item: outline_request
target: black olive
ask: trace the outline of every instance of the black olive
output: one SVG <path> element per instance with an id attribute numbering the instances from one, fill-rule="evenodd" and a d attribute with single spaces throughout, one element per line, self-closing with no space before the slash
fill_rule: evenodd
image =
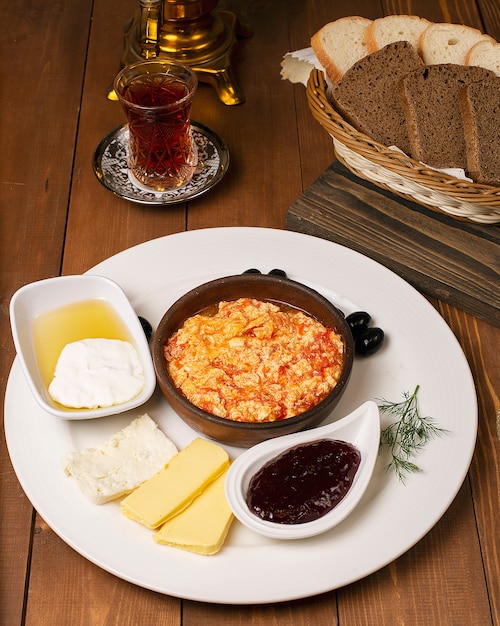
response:
<path id="1" fill-rule="evenodd" d="M 346 321 L 348 324 L 355 339 L 358 335 L 366 330 L 371 319 L 371 316 L 367 312 L 363 311 L 358 311 L 350 314 L 346 317 Z"/>
<path id="2" fill-rule="evenodd" d="M 373 354 L 380 348 L 384 340 L 384 331 L 380 328 L 376 327 L 372 327 L 366 329 L 357 336 L 355 338 L 355 349 L 356 353 L 366 356 Z"/>
<path id="3" fill-rule="evenodd" d="M 140 322 L 148 342 L 150 341 L 152 334 L 153 331 L 152 326 L 148 320 L 141 316 L 137 316 Z"/>
<path id="4" fill-rule="evenodd" d="M 273 269 L 267 273 L 270 275 L 274 275 L 286 278 L 287 276 L 286 272 L 284 270 L 280 269 Z"/>
<path id="5" fill-rule="evenodd" d="M 255 268 L 251 268 L 246 270 L 242 273 L 246 274 L 249 273 L 257 274 L 261 274 L 261 271 Z"/>

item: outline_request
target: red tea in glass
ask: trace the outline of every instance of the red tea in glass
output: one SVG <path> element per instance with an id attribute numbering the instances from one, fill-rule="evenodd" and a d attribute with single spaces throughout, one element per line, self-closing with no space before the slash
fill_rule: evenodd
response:
<path id="1" fill-rule="evenodd" d="M 160 191 L 176 188 L 188 182 L 192 177 L 197 164 L 197 149 L 192 137 L 190 122 L 190 111 L 193 96 L 197 86 L 197 77 L 191 69 L 183 65 L 167 61 L 154 60 L 136 63 L 123 69 L 115 80 L 115 90 L 127 116 L 129 128 L 129 146 L 128 165 L 133 176 L 144 186 Z"/>

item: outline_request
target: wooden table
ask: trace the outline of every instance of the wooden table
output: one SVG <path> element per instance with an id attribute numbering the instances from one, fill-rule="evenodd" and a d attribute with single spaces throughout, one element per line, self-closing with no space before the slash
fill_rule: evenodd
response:
<path id="1" fill-rule="evenodd" d="M 2 395 L 15 353 L 9 328 L 8 303 L 14 291 L 27 282 L 63 274 L 81 273 L 115 253 L 150 239 L 186 230 L 218 226 L 251 226 L 285 228 L 286 210 L 333 160 L 332 144 L 308 111 L 304 87 L 280 80 L 280 60 L 285 52 L 308 46 L 310 35 L 324 24 L 343 15 L 358 14 L 374 18 L 386 13 L 415 13 L 435 21 L 463 22 L 487 31 L 500 41 L 500 7 L 497 0 L 420 0 L 373 3 L 366 0 L 227 1 L 223 3 L 254 29 L 253 37 L 238 42 L 233 58 L 234 69 L 247 100 L 239 107 L 224 107 L 209 86 L 200 86 L 192 116 L 220 134 L 228 144 L 232 160 L 226 179 L 210 192 L 192 202 L 168 208 L 149 208 L 120 199 L 101 186 L 92 173 L 91 158 L 100 139 L 124 120 L 119 106 L 104 97 L 122 55 L 124 25 L 136 9 L 134 0 L 13 1 L 2 3 L 1 176 L 0 244 Z M 441 301 L 432 302 L 459 339 L 472 370 L 479 400 L 479 429 L 477 446 L 467 478 L 452 505 L 435 527 L 412 549 L 391 564 L 357 583 L 309 599 L 262 606 L 211 605 L 167 597 L 132 585 L 96 567 L 66 545 L 35 512 L 18 483 L 1 437 L 1 556 L 0 623 L 8 625 L 205 624 L 390 625 L 500 625 L 500 548 L 498 524 L 500 481 L 500 448 L 496 421 L 500 390 L 499 329 Z"/>

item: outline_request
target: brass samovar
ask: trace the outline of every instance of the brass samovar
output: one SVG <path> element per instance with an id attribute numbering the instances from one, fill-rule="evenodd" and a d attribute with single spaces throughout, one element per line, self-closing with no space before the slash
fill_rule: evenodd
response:
<path id="1" fill-rule="evenodd" d="M 122 60 L 122 66 L 141 60 L 158 57 L 173 59 L 190 66 L 196 73 L 200 81 L 206 82 L 213 86 L 220 100 L 227 105 L 235 105 L 244 102 L 244 97 L 237 84 L 232 73 L 230 59 L 232 50 L 237 37 L 249 36 L 250 32 L 238 22 L 236 15 L 230 11 L 216 10 L 218 0 L 139 0 L 139 7 L 125 34 L 125 48 Z M 107 96 L 114 99 L 114 95 L 111 91 Z"/>

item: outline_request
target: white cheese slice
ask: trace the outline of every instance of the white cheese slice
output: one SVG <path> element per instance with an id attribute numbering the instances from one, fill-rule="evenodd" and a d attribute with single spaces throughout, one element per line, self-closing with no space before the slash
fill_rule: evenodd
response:
<path id="1" fill-rule="evenodd" d="M 48 388 L 50 396 L 62 405 L 72 408 L 90 408 L 107 407 L 127 402 L 140 393 L 144 386 L 144 372 L 137 351 L 131 343 L 120 340 L 95 338 L 68 343 L 62 350 L 56 365 L 54 376 Z"/>
<path id="2" fill-rule="evenodd" d="M 147 413 L 133 421 L 126 427 L 112 436 L 109 440 L 99 446 L 69 453 L 63 461 L 65 472 L 74 478 L 82 491 L 94 504 L 101 504 L 116 499 L 129 493 L 160 471 L 178 451 L 174 444 L 160 429 Z"/>

